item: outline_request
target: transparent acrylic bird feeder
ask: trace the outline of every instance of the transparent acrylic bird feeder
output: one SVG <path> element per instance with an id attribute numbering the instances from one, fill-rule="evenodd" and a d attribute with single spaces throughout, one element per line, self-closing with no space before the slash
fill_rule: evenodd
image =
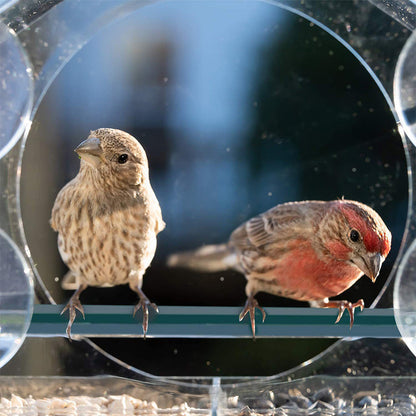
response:
<path id="1" fill-rule="evenodd" d="M 334 376 L 378 374 L 375 368 L 383 368 L 384 374 L 410 374 L 415 367 L 413 360 L 394 365 L 390 354 L 405 354 L 389 309 L 359 315 L 352 332 L 346 332 L 348 324 L 331 328 L 333 334 L 309 331 L 303 320 L 332 320 L 326 311 L 292 313 L 290 322 L 278 317 L 284 315 L 271 298 L 263 297 L 268 315 L 265 326 L 259 325 L 259 342 L 251 343 L 248 324 L 237 323 L 237 307 L 230 310 L 225 306 L 243 304 L 244 286 L 236 273 L 194 277 L 166 269 L 163 260 L 171 251 L 224 241 L 236 225 L 277 203 L 289 200 L 351 198 L 374 205 L 388 219 L 394 246 L 384 273 L 375 287 L 364 281 L 348 295 L 356 297 L 367 291 L 366 303 L 391 308 L 392 282 L 395 275 L 394 312 L 403 338 L 414 351 L 413 316 L 414 183 L 415 99 L 415 50 L 416 5 L 411 1 L 280 1 L 224 2 L 40 1 L 0 1 L 1 20 L 0 33 L 0 193 L 0 283 L 1 365 L 11 358 L 24 339 L 32 317 L 33 287 L 39 304 L 63 303 L 66 297 L 60 288 L 60 277 L 65 271 L 59 263 L 54 235 L 47 224 L 56 190 L 75 174 L 78 162 L 71 151 L 93 128 L 116 127 L 135 132 L 143 141 L 150 160 L 151 178 L 168 226 L 160 236 L 158 253 L 144 280 L 161 308 L 161 317 L 151 317 L 148 342 L 139 346 L 152 350 L 152 322 L 159 337 L 182 337 L 193 343 L 197 337 L 244 339 L 252 344 L 233 344 L 232 351 L 256 349 L 263 337 L 276 338 L 275 328 L 286 329 L 286 336 L 300 340 L 313 335 L 349 337 L 292 365 L 274 372 L 271 357 L 295 348 L 269 344 L 272 353 L 265 360 L 275 377 L 251 385 L 239 378 L 245 371 L 228 372 L 234 379 L 199 379 L 194 389 L 208 394 L 211 410 L 233 405 L 223 397 L 241 396 L 234 408 L 248 402 L 254 391 L 272 391 L 276 383 L 318 374 Z M 93 292 L 86 303 L 107 304 L 123 299 L 123 306 L 85 308 L 94 317 L 79 327 L 78 335 L 105 336 L 109 339 L 74 343 L 56 375 L 121 375 L 152 383 L 162 382 L 139 370 L 154 374 L 166 351 L 143 367 L 136 354 L 137 338 L 111 343 L 112 335 L 138 336 L 126 306 L 135 301 L 121 289 L 117 292 Z M 65 325 L 57 306 L 36 305 L 30 335 L 50 337 L 62 335 Z M 173 344 L 174 356 L 186 351 L 181 366 L 204 344 Z M 48 348 L 68 348 L 64 339 L 47 339 Z M 328 379 L 299 385 L 308 388 L 337 382 Z M 91 371 L 77 374 L 86 355 Z M 339 392 L 354 392 L 354 386 L 337 386 Z M 226 344 L 208 344 L 210 349 L 224 350 Z M 253 357 L 254 367 L 261 366 L 258 355 Z M 352 339 L 370 334 L 378 339 Z M 13 388 L 15 393 L 23 382 L 19 378 Z M 189 380 L 175 381 L 183 387 Z M 278 306 L 294 306 L 283 301 Z"/>

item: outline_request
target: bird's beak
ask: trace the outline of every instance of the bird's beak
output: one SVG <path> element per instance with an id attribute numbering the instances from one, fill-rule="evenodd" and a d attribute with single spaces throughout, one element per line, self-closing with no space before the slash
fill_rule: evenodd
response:
<path id="1" fill-rule="evenodd" d="M 385 258 L 379 253 L 372 253 L 362 257 L 357 261 L 355 263 L 363 273 L 371 279 L 374 284 L 375 282 Z"/>
<path id="2" fill-rule="evenodd" d="M 97 167 L 101 160 L 103 156 L 103 151 L 101 147 L 101 144 L 99 139 L 95 137 L 90 137 L 81 143 L 75 148 L 75 152 L 77 153 L 79 157 L 87 162 L 92 166 Z"/>

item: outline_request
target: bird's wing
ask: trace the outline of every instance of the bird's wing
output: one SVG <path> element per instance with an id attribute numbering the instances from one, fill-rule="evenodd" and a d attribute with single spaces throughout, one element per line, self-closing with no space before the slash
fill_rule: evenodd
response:
<path id="1" fill-rule="evenodd" d="M 60 195 L 59 193 L 57 197 L 55 200 L 54 205 L 52 209 L 51 219 L 50 220 L 50 224 L 53 230 L 55 231 L 59 231 L 59 227 L 60 219 L 59 221 L 60 211 Z"/>
<path id="2" fill-rule="evenodd" d="M 306 207 L 301 203 L 287 203 L 275 207 L 255 217 L 244 223 L 233 232 L 230 238 L 230 244 L 241 251 L 248 250 L 260 250 L 271 244 L 284 244 L 289 239 L 300 237 L 301 239 L 305 238 L 305 230 L 309 229 L 308 223 L 310 220 L 309 216 L 310 210 L 305 209 Z"/>
<path id="3" fill-rule="evenodd" d="M 68 215 L 68 209 L 73 195 L 73 185 L 71 181 L 65 185 L 60 191 L 57 196 L 55 200 L 51 215 L 50 224 L 54 231 L 60 232 L 63 226 L 63 217 Z"/>

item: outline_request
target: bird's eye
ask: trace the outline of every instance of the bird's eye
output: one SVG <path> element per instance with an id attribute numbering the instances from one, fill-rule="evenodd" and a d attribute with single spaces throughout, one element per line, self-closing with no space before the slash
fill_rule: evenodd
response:
<path id="1" fill-rule="evenodd" d="M 120 164 L 122 164 L 126 163 L 128 159 L 128 155 L 126 154 L 122 154 L 118 156 L 117 162 Z"/>
<path id="2" fill-rule="evenodd" d="M 352 242 L 358 242 L 360 239 L 360 235 L 358 231 L 354 229 L 350 231 L 350 233 L 349 237 Z"/>

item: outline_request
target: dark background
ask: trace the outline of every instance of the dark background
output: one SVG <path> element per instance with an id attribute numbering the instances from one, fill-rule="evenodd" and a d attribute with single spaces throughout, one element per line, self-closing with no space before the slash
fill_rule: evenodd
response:
<path id="1" fill-rule="evenodd" d="M 205 274 L 166 268 L 167 255 L 177 251 L 225 241 L 234 228 L 247 219 L 279 203 L 296 200 L 349 198 L 366 203 L 378 211 L 393 234 L 393 246 L 375 285 L 365 277 L 340 297 L 353 301 L 362 297 L 369 306 L 386 281 L 399 249 L 407 213 L 407 176 L 403 148 L 393 115 L 382 93 L 368 72 L 348 50 L 326 32 L 308 21 L 270 4 L 251 2 L 188 2 L 186 8 L 180 3 L 155 4 L 104 30 L 81 50 L 64 68 L 45 96 L 33 123 L 24 157 L 22 173 L 22 206 L 24 226 L 30 249 L 40 276 L 57 303 L 65 303 L 72 293 L 61 290 L 59 278 L 67 271 L 57 252 L 55 235 L 48 223 L 54 199 L 60 188 L 77 173 L 79 162 L 72 149 L 93 130 L 100 127 L 120 128 L 137 137 L 147 151 L 152 185 L 159 200 L 167 227 L 159 236 L 156 256 L 145 276 L 143 290 L 157 305 L 245 305 L 244 277 L 236 272 Z M 326 348 L 333 341 L 322 339 L 195 340 L 107 339 L 96 343 L 120 359 L 142 370 L 159 375 L 269 375 L 278 373 L 301 363 Z M 108 289 L 88 288 L 80 299 L 85 304 L 136 304 L 136 295 L 125 286 Z M 260 293 L 257 298 L 262 306 L 307 306 L 303 303 Z"/>

